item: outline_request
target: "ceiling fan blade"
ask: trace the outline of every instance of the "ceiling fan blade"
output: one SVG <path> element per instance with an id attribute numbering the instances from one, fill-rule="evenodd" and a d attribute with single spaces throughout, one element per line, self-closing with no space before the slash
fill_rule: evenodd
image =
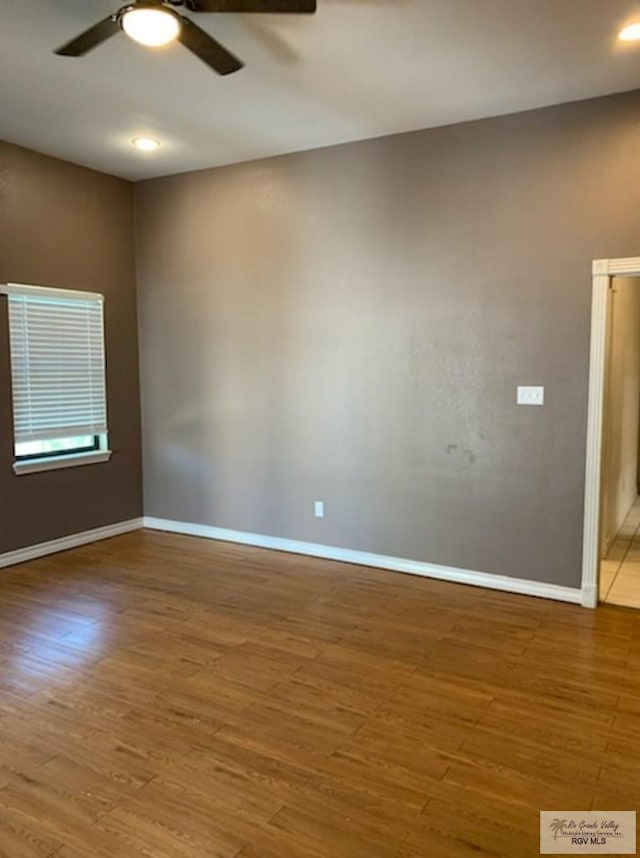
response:
<path id="1" fill-rule="evenodd" d="M 237 71 L 243 67 L 243 63 L 206 32 L 186 17 L 181 16 L 181 27 L 178 39 L 183 45 L 200 59 L 211 67 L 220 75 L 227 75 Z"/>
<path id="2" fill-rule="evenodd" d="M 316 12 L 317 4 L 316 0 L 187 0 L 187 5 L 194 11 L 199 12 L 222 13 L 257 13 L 270 14 L 274 13 L 295 14 L 312 14 Z"/>
<path id="3" fill-rule="evenodd" d="M 62 56 L 74 57 L 78 57 L 82 56 L 105 41 L 112 36 L 121 31 L 114 14 L 101 21 L 55 51 L 55 54 Z"/>

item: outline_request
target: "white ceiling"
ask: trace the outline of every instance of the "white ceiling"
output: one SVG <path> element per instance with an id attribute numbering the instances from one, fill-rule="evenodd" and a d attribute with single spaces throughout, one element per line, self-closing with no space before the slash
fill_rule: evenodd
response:
<path id="1" fill-rule="evenodd" d="M 320 0 L 316 16 L 196 15 L 195 19 L 247 63 L 244 70 L 223 79 L 178 45 L 158 50 L 145 49 L 120 34 L 82 59 L 57 58 L 51 51 L 121 5 L 117 0 L 0 0 L 0 138 L 131 179 L 152 177 L 509 112 L 640 87 L 640 44 L 622 48 L 614 38 L 621 24 L 640 16 L 640 0 Z M 130 145 L 131 137 L 145 133 L 160 138 L 163 145 L 155 154 L 145 156 Z"/>

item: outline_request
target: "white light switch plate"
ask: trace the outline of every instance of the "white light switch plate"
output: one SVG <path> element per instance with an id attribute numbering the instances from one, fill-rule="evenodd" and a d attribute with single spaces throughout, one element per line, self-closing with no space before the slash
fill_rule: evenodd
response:
<path id="1" fill-rule="evenodd" d="M 544 403 L 544 386 L 518 386 L 517 391 L 517 404 L 521 405 L 538 406 L 542 406 Z"/>

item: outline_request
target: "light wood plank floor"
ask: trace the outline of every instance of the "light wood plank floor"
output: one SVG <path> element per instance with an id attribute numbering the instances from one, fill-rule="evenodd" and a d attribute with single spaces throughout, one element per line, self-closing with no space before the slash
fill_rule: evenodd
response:
<path id="1" fill-rule="evenodd" d="M 598 611 L 330 562 L 159 533 L 138 532 L 0 572 L 0 857 L 5 858 L 348 858 L 444 858 L 538 856 L 538 810 L 637 809 L 640 792 L 640 614 L 608 605 Z"/>

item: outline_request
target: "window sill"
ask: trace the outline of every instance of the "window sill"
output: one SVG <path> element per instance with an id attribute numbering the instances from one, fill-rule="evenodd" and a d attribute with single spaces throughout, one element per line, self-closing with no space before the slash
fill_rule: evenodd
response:
<path id="1" fill-rule="evenodd" d="M 40 459 L 36 458 L 30 459 L 26 459 L 14 462 L 13 467 L 14 472 L 18 475 L 30 474 L 40 472 L 94 464 L 108 461 L 111 457 L 112 453 L 109 449 L 86 453 L 70 454 Z"/>

